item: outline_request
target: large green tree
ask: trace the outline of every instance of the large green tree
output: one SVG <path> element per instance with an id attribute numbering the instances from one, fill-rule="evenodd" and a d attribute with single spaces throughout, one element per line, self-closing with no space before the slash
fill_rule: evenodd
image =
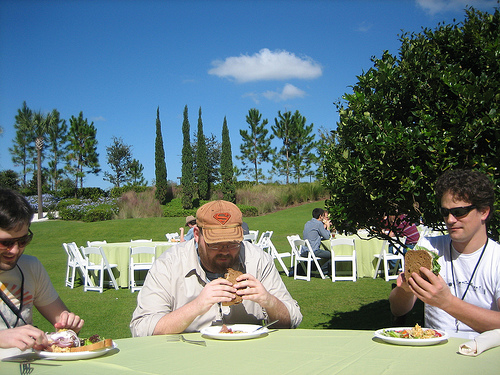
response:
<path id="1" fill-rule="evenodd" d="M 205 137 L 203 131 L 202 112 L 200 106 L 199 110 L 197 136 L 196 163 L 196 170 L 195 172 L 198 185 L 198 193 L 199 199 L 205 200 L 209 200 L 210 196 L 210 186 L 208 165 L 207 154 L 207 147 Z"/>
<path id="2" fill-rule="evenodd" d="M 68 128 L 65 120 L 60 118 L 60 113 L 55 109 L 51 112 L 50 123 L 47 134 L 49 149 L 48 160 L 50 182 L 51 181 L 51 189 L 57 191 L 59 183 L 62 181 L 65 169 L 61 168 L 61 164 L 64 160 L 68 150 Z"/>
<path id="3" fill-rule="evenodd" d="M 27 175 L 33 170 L 30 166 L 33 154 L 34 148 L 31 146 L 34 138 L 33 131 L 31 124 L 33 115 L 33 111 L 27 106 L 26 101 L 24 101 L 21 109 L 18 109 L 18 113 L 15 117 L 14 129 L 17 131 L 13 142 L 13 147 L 8 149 L 12 156 L 12 161 L 15 166 L 21 166 L 22 170 L 22 185 L 27 186 Z"/>
<path id="4" fill-rule="evenodd" d="M 182 194 L 182 205 L 184 209 L 191 209 L 193 206 L 193 192 L 194 188 L 193 169 L 193 157 L 190 139 L 190 125 L 188 117 L 188 108 L 186 104 L 184 109 L 183 116 L 182 132 L 183 134 L 182 163 L 182 174 L 181 178 Z"/>
<path id="5" fill-rule="evenodd" d="M 269 162 L 272 154 L 271 141 L 274 137 L 272 134 L 268 136 L 269 131 L 266 127 L 268 123 L 267 119 L 263 119 L 261 123 L 262 116 L 258 110 L 254 108 L 250 110 L 246 117 L 246 121 L 249 126 L 249 130 L 240 129 L 240 133 L 243 142 L 240 145 L 241 156 L 237 156 L 238 159 L 242 161 L 243 166 L 242 171 L 252 177 L 257 184 L 264 178 L 260 164 L 264 162 Z"/>
<path id="6" fill-rule="evenodd" d="M 281 111 L 278 111 L 278 116 L 275 120 L 275 125 L 271 126 L 274 135 L 281 140 L 282 144 L 281 148 L 277 152 L 275 151 L 272 161 L 273 167 L 273 172 L 279 175 L 284 175 L 286 178 L 286 184 L 289 184 L 289 180 L 291 173 L 291 164 L 290 160 L 291 156 L 292 134 L 293 130 L 292 123 L 292 115 L 291 111 L 287 111 L 282 114 Z"/>
<path id="7" fill-rule="evenodd" d="M 480 170 L 488 174 L 496 187 L 497 203 L 500 196 L 500 131 L 500 59 L 500 14 L 497 8 L 493 15 L 468 8 L 464 22 L 448 25 L 440 24 L 434 30 L 424 29 L 420 33 L 404 34 L 400 37 L 401 44 L 398 57 L 385 52 L 380 59 L 373 58 L 373 67 L 359 77 L 351 92 L 343 96 L 345 103 L 337 102 L 340 120 L 334 134 L 335 140 L 326 151 L 324 157 L 325 184 L 331 192 L 331 198 L 327 203 L 334 225 L 339 229 L 353 232 L 360 227 L 367 227 L 374 236 L 380 228 L 381 218 L 386 214 L 407 214 L 412 221 L 418 222 L 422 218 L 425 224 L 440 228 L 444 219 L 436 211 L 439 203 L 435 201 L 433 189 L 437 177 L 448 169 L 464 168 Z M 489 230 L 492 237 L 498 239 L 499 223 L 497 214 L 490 223 Z"/>
<path id="8" fill-rule="evenodd" d="M 129 170 L 132 159 L 132 155 L 131 146 L 124 143 L 122 138 L 113 137 L 111 145 L 106 147 L 107 155 L 107 163 L 113 173 L 105 171 L 104 174 L 104 180 L 108 181 L 116 187 L 119 187 L 130 180 L 130 175 Z"/>
<path id="9" fill-rule="evenodd" d="M 222 147 L 220 167 L 221 183 L 221 190 L 223 195 L 223 199 L 231 202 L 235 203 L 236 199 L 236 191 L 234 181 L 233 170 L 232 153 L 229 132 L 226 117 L 224 117 L 223 125 L 222 130 Z"/>
<path id="10" fill-rule="evenodd" d="M 166 204 L 169 199 L 169 191 L 167 177 L 167 172 L 163 142 L 160 117 L 159 112 L 159 106 L 157 109 L 156 128 L 155 151 L 155 171 L 156 187 L 155 196 L 162 205 Z"/>
<path id="11" fill-rule="evenodd" d="M 87 118 L 83 119 L 83 112 L 80 112 L 78 117 L 72 116 L 69 121 L 70 121 L 69 139 L 70 143 L 69 148 L 68 160 L 75 164 L 69 169 L 75 175 L 75 187 L 83 188 L 83 180 L 87 173 L 98 174 L 100 171 L 100 167 L 98 159 L 99 155 L 97 152 L 97 140 L 96 136 L 97 130 L 92 121 L 89 125 Z"/>

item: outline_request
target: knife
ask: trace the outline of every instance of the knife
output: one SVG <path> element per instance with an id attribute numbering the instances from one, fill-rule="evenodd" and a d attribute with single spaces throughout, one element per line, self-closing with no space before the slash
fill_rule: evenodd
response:
<path id="1" fill-rule="evenodd" d="M 276 320 L 274 321 L 269 323 L 254 330 L 253 332 L 255 332 L 264 328 L 266 328 L 274 324 L 280 320 Z"/>

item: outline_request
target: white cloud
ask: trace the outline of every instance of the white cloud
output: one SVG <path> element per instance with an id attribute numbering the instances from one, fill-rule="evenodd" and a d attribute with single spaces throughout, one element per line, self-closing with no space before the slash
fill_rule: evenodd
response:
<path id="1" fill-rule="evenodd" d="M 480 7 L 482 8 L 487 7 L 491 7 L 493 8 L 496 4 L 496 0 L 416 0 L 416 3 L 421 7 L 427 12 L 432 15 L 439 13 L 449 12 L 450 11 L 455 12 L 464 10 L 467 6 Z"/>
<path id="2" fill-rule="evenodd" d="M 103 116 L 99 116 L 97 117 L 91 118 L 91 121 L 95 122 L 102 121 L 106 121 L 106 117 L 105 119 Z"/>
<path id="3" fill-rule="evenodd" d="M 305 97 L 306 93 L 298 88 L 291 84 L 286 84 L 281 92 L 273 91 L 267 91 L 262 94 L 266 99 L 277 101 L 283 101 L 296 98 L 300 98 Z"/>
<path id="4" fill-rule="evenodd" d="M 212 62 L 213 68 L 208 71 L 209 74 L 224 78 L 231 78 L 241 83 L 254 81 L 269 80 L 304 79 L 313 79 L 322 76 L 322 68 L 319 63 L 307 56 L 301 58 L 292 53 L 282 50 L 271 51 L 265 47 L 257 53 L 251 56 L 247 55 L 242 55 L 234 57 L 229 57 L 224 60 L 217 60 Z"/>
<path id="5" fill-rule="evenodd" d="M 365 22 L 367 21 L 361 21 L 357 26 L 356 31 L 361 32 L 367 32 L 371 29 L 373 25 L 372 24 Z"/>

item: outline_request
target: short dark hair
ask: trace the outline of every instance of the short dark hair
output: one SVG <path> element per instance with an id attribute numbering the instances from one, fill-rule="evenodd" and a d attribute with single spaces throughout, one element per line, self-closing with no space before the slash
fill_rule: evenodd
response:
<path id="1" fill-rule="evenodd" d="M 29 226 L 34 214 L 34 210 L 25 197 L 18 192 L 10 189 L 0 188 L 0 229 L 7 230 L 16 229 L 21 227 L 26 224 Z"/>
<path id="2" fill-rule="evenodd" d="M 316 219 L 320 219 L 319 218 L 325 211 L 321 208 L 316 208 L 314 209 L 313 209 L 312 213 L 312 217 Z"/>
<path id="3" fill-rule="evenodd" d="M 485 173 L 473 170 L 458 169 L 454 170 L 449 170 L 439 177 L 436 183 L 435 189 L 437 201 L 440 204 L 442 197 L 449 191 L 454 197 L 469 203 L 479 209 L 490 208 L 490 212 L 486 220 L 489 221 L 494 211 L 495 192 L 493 184 Z"/>

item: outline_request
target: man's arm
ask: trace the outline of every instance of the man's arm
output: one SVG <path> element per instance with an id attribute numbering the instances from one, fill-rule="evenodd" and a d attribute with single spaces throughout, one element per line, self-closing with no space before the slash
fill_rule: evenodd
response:
<path id="1" fill-rule="evenodd" d="M 77 315 L 71 313 L 60 298 L 59 296 L 55 301 L 47 305 L 43 306 L 36 306 L 37 310 L 57 329 L 70 329 L 78 333 L 81 329 L 85 321 Z"/>
<path id="2" fill-rule="evenodd" d="M 236 290 L 229 281 L 219 278 L 205 285 L 199 296 L 195 299 L 179 308 L 164 315 L 157 323 L 153 332 L 154 335 L 180 333 L 184 332 L 187 328 L 197 317 L 206 313 L 215 303 L 231 301 Z"/>
<path id="3" fill-rule="evenodd" d="M 391 311 L 394 316 L 401 316 L 406 314 L 411 311 L 416 301 L 417 297 L 413 294 L 408 285 L 404 279 L 404 274 L 402 273 L 398 276 L 397 283 L 397 287 L 392 290 L 390 294 L 389 299 Z"/>
<path id="4" fill-rule="evenodd" d="M 429 283 L 417 274 L 413 273 L 409 281 L 409 287 L 414 294 L 425 303 L 439 308 L 445 311 L 452 316 L 470 327 L 474 330 L 481 333 L 488 330 L 500 328 L 500 312 L 487 309 L 468 303 L 455 296 L 452 295 L 450 290 L 441 276 L 436 276 L 429 270 L 423 267 L 419 269 L 428 278 Z M 496 302 L 500 309 L 500 303 L 498 299 Z"/>

